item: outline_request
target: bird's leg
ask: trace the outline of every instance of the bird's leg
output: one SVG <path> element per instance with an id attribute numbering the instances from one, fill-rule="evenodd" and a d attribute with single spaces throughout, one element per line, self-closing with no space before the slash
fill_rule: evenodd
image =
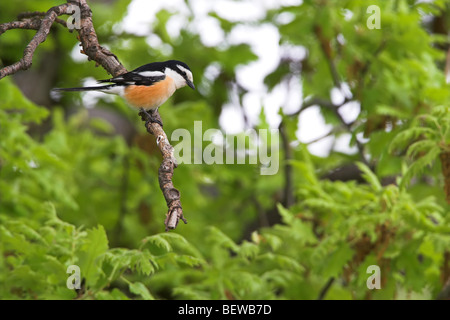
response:
<path id="1" fill-rule="evenodd" d="M 141 110 L 139 114 L 141 117 L 144 122 L 145 120 L 145 126 L 148 127 L 148 124 L 153 123 L 158 123 L 162 128 L 163 126 L 162 120 L 157 109 L 144 110 L 142 107 Z"/>

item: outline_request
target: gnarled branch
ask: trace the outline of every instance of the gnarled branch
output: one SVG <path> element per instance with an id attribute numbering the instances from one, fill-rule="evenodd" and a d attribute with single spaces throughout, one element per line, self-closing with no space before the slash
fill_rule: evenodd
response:
<path id="1" fill-rule="evenodd" d="M 53 7 L 45 13 L 41 12 L 26 12 L 18 16 L 19 21 L 0 24 L 0 35 L 8 30 L 15 29 L 30 29 L 37 30 L 35 35 L 25 49 L 23 58 L 17 62 L 11 65 L 3 67 L 0 71 L 0 79 L 6 76 L 11 75 L 21 70 L 25 70 L 31 67 L 34 53 L 36 49 L 47 37 L 54 22 L 60 23 L 67 28 L 67 23 L 57 17 L 64 14 L 72 14 L 72 5 L 80 7 L 80 28 L 77 30 L 83 50 L 82 52 L 88 56 L 89 60 L 95 61 L 97 65 L 101 65 L 105 70 L 113 76 L 117 76 L 127 72 L 127 69 L 123 66 L 115 55 L 105 48 L 100 45 L 92 21 L 92 12 L 85 0 L 67 0 L 67 3 Z M 168 210 L 165 221 L 166 230 L 175 229 L 180 219 L 187 223 L 183 216 L 182 208 L 180 200 L 180 193 L 173 185 L 172 181 L 173 171 L 177 166 L 176 160 L 173 155 L 173 150 L 163 129 L 158 123 L 149 123 L 147 127 L 147 131 L 156 137 L 157 144 L 163 156 L 163 160 L 158 171 L 158 175 L 159 183 L 168 207 Z"/>
<path id="2" fill-rule="evenodd" d="M 112 75 L 115 76 L 128 72 L 119 61 L 117 57 L 107 49 L 100 46 L 92 21 L 92 12 L 89 6 L 86 2 L 86 0 L 68 0 L 68 2 L 80 7 L 81 19 L 80 29 L 78 30 L 79 38 L 83 48 L 83 53 L 87 55 L 89 59 L 94 61 L 100 65 Z"/>
<path id="3" fill-rule="evenodd" d="M 157 144 L 163 156 L 163 160 L 160 166 L 158 173 L 159 184 L 162 191 L 168 207 L 168 211 L 166 215 L 165 223 L 166 231 L 170 229 L 175 229 L 180 219 L 186 224 L 187 222 L 183 215 L 180 199 L 180 193 L 174 186 L 172 181 L 173 171 L 177 166 L 177 162 L 174 156 L 174 149 L 169 142 L 166 134 L 161 126 L 157 123 L 148 122 L 147 125 L 147 131 L 155 136 Z M 144 121 L 145 119 L 145 114 L 141 116 Z"/>

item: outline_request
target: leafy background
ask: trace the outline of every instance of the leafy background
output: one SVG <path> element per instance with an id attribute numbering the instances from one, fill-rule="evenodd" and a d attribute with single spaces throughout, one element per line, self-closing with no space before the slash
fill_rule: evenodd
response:
<path id="1" fill-rule="evenodd" d="M 273 26 L 279 31 L 280 62 L 265 78 L 265 93 L 297 84 L 306 105 L 313 100 L 321 118 L 333 128 L 327 137 L 351 136 L 347 143 L 353 152 L 342 153 L 331 147 L 326 156 L 312 155 L 309 144 L 299 140 L 297 132 L 303 111 L 299 97 L 297 112 L 287 112 L 283 104 L 277 111 L 280 118 L 280 171 L 274 176 L 259 175 L 260 165 L 180 165 L 174 173 L 174 185 L 181 191 L 183 208 L 189 223 L 167 233 L 162 231 L 166 206 L 156 178 L 161 155 L 138 117 L 122 100 L 109 97 L 76 95 L 50 96 L 50 88 L 76 86 L 84 79 L 107 77 L 106 72 L 89 61 L 73 57 L 79 48 L 75 34 L 55 25 L 48 39 L 37 50 L 31 70 L 0 80 L 0 299 L 435 299 L 443 289 L 450 276 L 450 223 L 445 191 L 450 189 L 449 140 L 449 91 L 444 72 L 449 13 L 446 1 L 419 2 L 408 0 L 370 1 L 381 8 L 381 30 L 367 29 L 367 0 L 306 0 L 293 6 L 287 2 L 265 7 L 263 17 L 247 21 L 225 18 L 220 11 L 208 12 L 226 36 L 241 26 Z M 168 137 L 177 128 L 187 128 L 193 135 L 193 122 L 201 119 L 203 130 L 221 127 L 219 117 L 226 105 L 235 105 L 245 117 L 242 101 L 250 92 L 236 75 L 236 70 L 259 60 L 250 44 L 226 41 L 216 46 L 206 45 L 195 25 L 196 17 L 192 10 L 178 36 L 171 35 L 167 27 L 172 18 L 183 14 L 175 9 L 158 11 L 155 22 L 143 27 L 143 35 L 126 32 L 121 28 L 130 0 L 90 2 L 100 43 L 111 49 L 128 69 L 153 61 L 175 58 L 189 63 L 199 91 L 180 90 L 160 109 Z M 0 61 L 4 66 L 18 60 L 34 31 L 12 30 L 0 36 Z M 11 21 L 22 11 L 45 11 L 57 2 L 26 0 L 0 3 L 0 23 Z M 272 119 L 267 117 L 275 106 L 263 105 L 256 123 L 247 123 L 246 129 L 274 128 Z M 68 265 L 79 265 L 83 279 L 80 291 L 66 288 Z M 381 267 L 381 290 L 369 290 L 366 285 L 369 265 Z M 360 111 L 353 122 L 344 121 L 342 108 L 346 102 L 357 103 Z M 346 91 L 344 103 L 332 103 L 331 90 Z M 150 47 L 147 36 L 158 36 L 160 45 Z M 244 130 L 234 138 L 246 139 Z M 190 9 L 197 1 L 185 1 Z"/>

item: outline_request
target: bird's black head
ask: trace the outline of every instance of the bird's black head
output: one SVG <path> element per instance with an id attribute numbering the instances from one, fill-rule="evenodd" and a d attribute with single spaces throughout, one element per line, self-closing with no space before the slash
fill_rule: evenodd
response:
<path id="1" fill-rule="evenodd" d="M 178 68 L 178 66 L 180 66 L 187 70 L 191 71 L 191 70 L 187 64 L 181 61 L 175 60 L 169 60 L 165 62 L 162 62 L 167 65 L 165 66 L 171 67 L 173 69 Z"/>
<path id="2" fill-rule="evenodd" d="M 137 73 L 149 71 L 159 71 L 166 74 L 171 76 L 175 81 L 178 89 L 179 88 L 187 85 L 193 89 L 195 89 L 193 82 L 193 77 L 192 72 L 186 63 L 176 60 L 167 60 L 169 61 L 149 63 L 132 71 Z"/>
<path id="3" fill-rule="evenodd" d="M 169 60 L 163 63 L 166 64 L 166 67 L 176 72 L 182 76 L 186 82 L 186 84 L 190 87 L 195 90 L 195 87 L 193 83 L 193 77 L 192 72 L 188 65 L 185 63 L 181 61 L 175 60 Z"/>

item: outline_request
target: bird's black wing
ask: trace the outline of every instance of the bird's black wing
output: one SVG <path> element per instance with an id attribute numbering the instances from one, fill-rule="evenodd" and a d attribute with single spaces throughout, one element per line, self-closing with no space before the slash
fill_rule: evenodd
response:
<path id="1" fill-rule="evenodd" d="M 157 71 L 141 71 L 138 69 L 132 71 L 113 78 L 97 81 L 100 83 L 111 82 L 118 85 L 141 85 L 150 86 L 157 82 L 164 80 L 166 76 L 163 72 Z"/>

